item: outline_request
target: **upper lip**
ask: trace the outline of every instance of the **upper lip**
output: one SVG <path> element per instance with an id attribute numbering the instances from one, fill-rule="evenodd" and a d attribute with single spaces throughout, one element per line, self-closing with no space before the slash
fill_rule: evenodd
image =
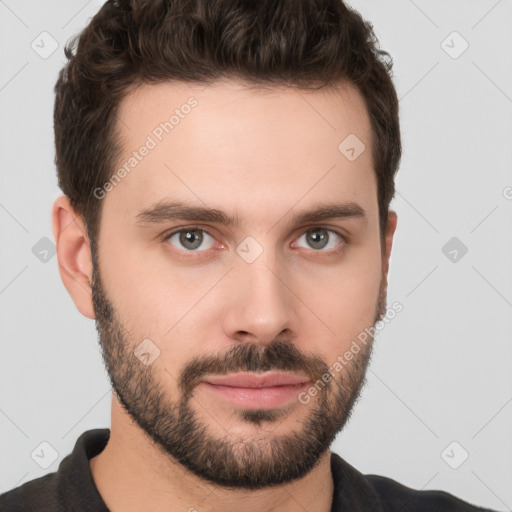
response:
<path id="1" fill-rule="evenodd" d="M 209 376 L 203 380 L 206 382 L 215 385 L 221 385 L 235 387 L 260 388 L 276 386 L 304 384 L 303 383 L 309 382 L 309 378 L 282 372 L 268 372 L 261 374 L 243 372 L 234 374 Z"/>

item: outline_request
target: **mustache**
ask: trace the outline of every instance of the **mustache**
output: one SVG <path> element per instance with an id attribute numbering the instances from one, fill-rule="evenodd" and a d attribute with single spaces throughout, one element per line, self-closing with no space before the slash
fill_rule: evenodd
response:
<path id="1" fill-rule="evenodd" d="M 279 371 L 294 371 L 302 373 L 309 377 L 312 382 L 319 380 L 329 369 L 328 365 L 317 355 L 304 355 L 291 342 L 275 341 L 264 347 L 249 343 L 235 345 L 222 354 L 209 356 L 196 356 L 184 367 L 179 380 L 179 386 L 185 399 L 190 395 L 195 387 L 208 375 L 224 375 L 241 371 L 262 372 L 274 370 Z"/>

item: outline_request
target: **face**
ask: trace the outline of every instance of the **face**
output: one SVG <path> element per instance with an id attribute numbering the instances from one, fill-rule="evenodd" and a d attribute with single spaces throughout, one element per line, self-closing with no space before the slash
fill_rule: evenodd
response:
<path id="1" fill-rule="evenodd" d="M 122 101 L 118 115 L 124 153 L 118 168 L 131 169 L 105 187 L 100 233 L 93 255 L 93 304 L 105 363 L 117 399 L 126 412 L 155 443 L 160 451 L 202 478 L 228 487 L 257 488 L 288 482 L 306 475 L 315 465 L 347 421 L 363 384 L 372 346 L 372 339 L 346 364 L 335 364 L 361 332 L 374 325 L 386 310 L 386 282 L 381 253 L 376 180 L 371 162 L 371 130 L 364 103 L 356 89 L 346 87 L 333 91 L 300 92 L 284 88 L 256 90 L 234 82 L 218 82 L 208 87 L 177 83 L 141 86 Z M 349 160 L 337 147 L 351 133 L 367 146 L 357 159 Z"/>

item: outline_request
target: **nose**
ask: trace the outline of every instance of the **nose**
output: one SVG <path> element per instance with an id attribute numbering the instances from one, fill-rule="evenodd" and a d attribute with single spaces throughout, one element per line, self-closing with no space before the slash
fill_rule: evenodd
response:
<path id="1" fill-rule="evenodd" d="M 254 262 L 238 261 L 230 276 L 230 292 L 223 318 L 224 322 L 223 328 L 226 335 L 230 338 L 239 341 L 250 342 L 265 345 L 286 334 L 286 340 L 290 339 L 297 330 L 298 318 L 296 314 L 297 301 L 288 283 L 286 274 L 276 258 L 264 253 Z"/>

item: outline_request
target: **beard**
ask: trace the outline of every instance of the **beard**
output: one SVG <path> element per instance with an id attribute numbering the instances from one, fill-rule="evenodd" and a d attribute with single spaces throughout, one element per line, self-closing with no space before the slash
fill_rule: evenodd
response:
<path id="1" fill-rule="evenodd" d="M 202 405 L 193 397 L 194 388 L 208 375 L 245 371 L 260 372 L 273 370 L 303 372 L 314 383 L 319 382 L 324 374 L 329 373 L 329 366 L 318 356 L 301 353 L 288 339 L 277 339 L 263 347 L 252 343 L 238 343 L 222 354 L 196 356 L 187 363 L 176 378 L 178 393 L 176 398 L 171 397 L 155 374 L 155 364 L 144 366 L 134 354 L 134 349 L 141 341 L 130 335 L 120 321 L 102 285 L 93 247 L 93 269 L 91 288 L 102 355 L 113 390 L 124 410 L 155 444 L 157 449 L 167 458 L 171 457 L 197 476 L 218 485 L 233 488 L 257 489 L 283 484 L 303 477 L 315 467 L 349 419 L 366 380 L 366 372 L 372 352 L 373 336 L 340 372 L 326 383 L 322 381 L 323 389 L 306 405 L 294 403 L 290 408 L 260 409 L 235 409 L 236 420 L 255 427 L 265 423 L 265 434 L 258 434 L 255 438 L 236 436 L 225 429 L 225 435 L 216 436 L 207 423 L 199 418 L 192 404 Z M 295 411 L 297 407 L 310 407 L 308 415 L 298 423 L 301 427 L 286 434 L 272 434 L 282 422 Z M 386 309 L 386 286 L 382 282 L 373 324 L 382 318 Z"/>

